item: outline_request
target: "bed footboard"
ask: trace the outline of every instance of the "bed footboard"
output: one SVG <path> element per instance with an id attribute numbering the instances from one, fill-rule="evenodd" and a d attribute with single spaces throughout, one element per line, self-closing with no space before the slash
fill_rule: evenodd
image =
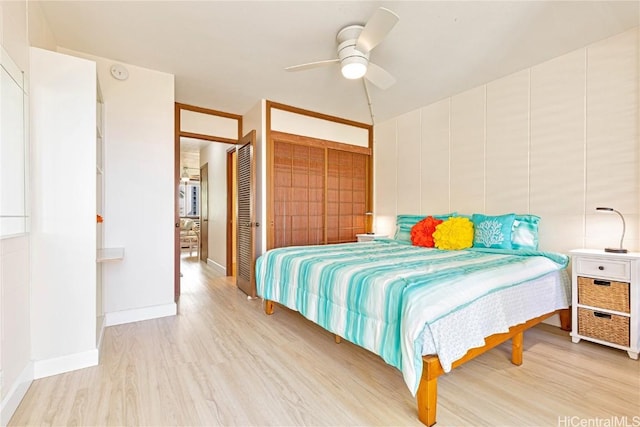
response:
<path id="1" fill-rule="evenodd" d="M 512 349 L 511 362 L 516 365 L 521 365 L 523 360 L 523 332 L 557 313 L 560 317 L 563 330 L 567 325 L 567 319 L 570 315 L 570 309 L 559 309 L 510 328 L 508 332 L 491 335 L 485 339 L 485 345 L 468 351 L 465 355 L 452 364 L 452 369 L 465 363 L 512 338 Z M 417 403 L 418 417 L 421 422 L 428 426 L 433 426 L 436 422 L 437 394 L 437 378 L 445 373 L 437 356 L 433 355 L 425 355 L 423 359 L 423 371 L 416 397 Z"/>

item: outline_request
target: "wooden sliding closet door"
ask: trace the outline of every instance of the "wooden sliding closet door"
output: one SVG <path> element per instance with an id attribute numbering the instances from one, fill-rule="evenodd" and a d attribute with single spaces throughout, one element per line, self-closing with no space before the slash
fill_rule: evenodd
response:
<path id="1" fill-rule="evenodd" d="M 356 241 L 356 234 L 365 233 L 365 224 L 368 156 L 363 154 L 332 149 L 328 149 L 327 156 L 327 210 L 326 214 L 327 226 L 327 243 L 339 243 Z"/>
<path id="2" fill-rule="evenodd" d="M 324 243 L 324 182 L 325 148 L 274 141 L 274 236 L 274 247 L 298 245 L 320 244 Z"/>

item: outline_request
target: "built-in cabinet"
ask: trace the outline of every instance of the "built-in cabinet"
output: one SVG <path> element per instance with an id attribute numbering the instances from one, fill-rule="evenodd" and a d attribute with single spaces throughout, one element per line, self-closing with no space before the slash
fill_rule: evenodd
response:
<path id="1" fill-rule="evenodd" d="M 96 364 L 104 322 L 103 299 L 103 262 L 122 259 L 124 252 L 122 248 L 104 248 L 105 232 L 104 200 L 105 172 L 104 104 L 97 78 L 96 62 L 37 48 L 31 48 L 31 119 L 33 168 L 32 271 L 32 331 L 36 378 Z M 65 340 L 51 340 L 61 334 L 65 335 Z"/>
<path id="2" fill-rule="evenodd" d="M 362 147 L 352 147 L 347 144 L 328 144 L 320 140 L 278 133 L 273 142 L 272 192 L 273 196 L 271 227 L 273 235 L 273 247 L 333 243 L 355 242 L 357 234 L 365 233 L 368 186 L 369 154 L 364 153 Z"/>
<path id="3" fill-rule="evenodd" d="M 97 119 L 97 79 L 95 62 L 38 48 L 31 48 L 31 89 L 32 211 L 31 243 L 32 347 L 35 378 L 46 376 L 98 363 L 96 324 L 98 299 L 96 249 L 99 243 L 96 230 L 96 208 L 98 204 L 98 188 L 101 181 L 96 179 L 96 167 L 98 160 L 96 137 Z M 65 336 L 63 340 L 55 337 Z"/>

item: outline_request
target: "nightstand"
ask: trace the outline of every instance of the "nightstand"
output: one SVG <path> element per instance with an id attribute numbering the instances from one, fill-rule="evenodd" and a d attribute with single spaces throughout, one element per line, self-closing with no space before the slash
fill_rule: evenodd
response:
<path id="1" fill-rule="evenodd" d="M 637 360 L 640 350 L 640 253 L 609 253 L 602 250 L 579 249 L 570 251 L 572 258 L 572 342 L 577 343 L 582 339 L 624 350 L 626 350 L 630 357 Z"/>
<path id="2" fill-rule="evenodd" d="M 376 238 L 387 238 L 388 236 L 389 235 L 381 234 L 374 233 L 372 234 L 356 234 L 357 240 L 359 242 L 368 242 L 373 240 Z"/>

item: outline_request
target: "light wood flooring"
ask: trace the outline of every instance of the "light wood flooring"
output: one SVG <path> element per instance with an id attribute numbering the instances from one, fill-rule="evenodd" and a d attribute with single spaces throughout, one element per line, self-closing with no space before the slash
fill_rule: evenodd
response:
<path id="1" fill-rule="evenodd" d="M 177 316 L 111 327 L 105 330 L 101 360 L 98 366 L 34 381 L 9 425 L 143 425 L 147 426 L 218 425 L 420 425 L 416 417 L 415 401 L 406 387 L 399 372 L 376 356 L 348 342 L 335 345 L 333 336 L 296 313 L 277 307 L 273 316 L 263 314 L 260 300 L 248 300 L 230 278 L 222 277 L 195 258 L 183 258 L 182 295 Z M 625 352 L 586 342 L 572 344 L 568 334 L 548 325 L 542 325 L 525 333 L 524 365 L 517 367 L 509 363 L 510 345 L 504 344 L 439 379 L 438 426 L 496 425 L 511 426 L 551 426 L 570 427 L 583 420 L 622 420 L 633 426 L 640 426 L 640 362 L 629 359 Z"/>

